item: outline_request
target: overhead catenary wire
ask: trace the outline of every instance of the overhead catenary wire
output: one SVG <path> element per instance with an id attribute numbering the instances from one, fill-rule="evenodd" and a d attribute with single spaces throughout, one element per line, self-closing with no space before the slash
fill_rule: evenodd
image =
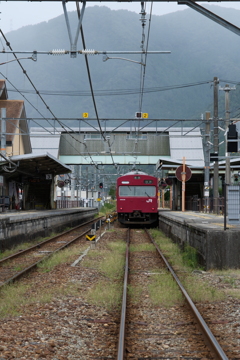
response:
<path id="1" fill-rule="evenodd" d="M 106 138 L 101 126 L 100 121 L 98 114 L 95 98 L 93 89 L 91 77 L 87 54 L 84 55 L 86 65 L 89 82 L 91 93 L 92 98 L 95 112 L 96 115 L 99 128 L 99 130 L 104 141 L 108 143 L 108 144 L 113 165 L 116 167 L 112 154 L 112 152 L 110 144 L 109 139 Z M 82 40 L 83 48 L 86 49 L 85 36 L 84 38 L 83 26 L 81 25 L 80 31 Z M 76 1 L 76 5 L 78 16 L 79 20 L 81 15 L 80 9 L 79 2 L 80 1 Z"/>
<path id="2" fill-rule="evenodd" d="M 143 93 L 151 93 L 165 91 L 173 90 L 192 87 L 204 85 L 212 83 L 212 80 L 206 80 L 204 81 L 200 81 L 192 83 L 172 85 L 160 87 L 146 88 L 143 89 Z M 53 90 L 39 90 L 39 94 L 50 96 L 71 96 L 71 97 L 75 96 L 79 97 L 80 96 L 87 97 L 91 96 L 91 92 L 78 90 L 79 91 L 67 90 L 59 90 L 61 91 Z M 95 97 L 100 96 L 116 96 L 136 94 L 140 94 L 142 90 L 136 89 L 128 89 L 98 90 L 94 90 Z M 19 89 L 21 93 L 31 94 L 35 94 L 34 90 Z M 8 92 L 14 92 L 14 89 L 8 89 Z"/>
<path id="3" fill-rule="evenodd" d="M 147 38 L 146 48 L 144 48 L 145 38 L 145 32 L 144 34 L 145 29 L 145 25 L 146 19 L 145 20 L 146 10 L 146 2 L 145 4 L 145 8 L 144 10 L 143 3 L 141 3 L 142 5 L 142 46 L 141 44 L 142 49 L 144 52 L 141 56 L 141 61 L 144 65 L 145 66 L 141 66 L 140 86 L 140 90 L 139 107 L 139 112 L 143 111 L 142 110 L 143 97 L 145 81 L 146 70 L 147 60 L 147 55 L 149 43 L 150 33 L 151 24 L 152 12 L 153 2 L 151 2 L 150 14 L 149 21 L 148 31 Z"/>
<path id="4" fill-rule="evenodd" d="M 141 46 L 140 46 L 142 51 L 141 58 L 141 62 L 140 81 L 139 102 L 139 111 L 141 114 L 142 110 L 143 97 L 145 80 L 146 68 L 147 55 L 149 40 L 150 32 L 150 28 L 152 11 L 152 7 L 153 3 L 151 3 L 150 17 L 149 21 L 148 32 L 146 48 L 145 47 L 145 37 L 146 15 L 146 3 L 142 2 L 141 3 L 141 17 L 140 21 L 142 22 L 142 35 Z M 135 141 L 134 147 L 132 153 L 135 154 L 137 153 L 139 137 L 140 122 L 140 118 L 139 117 L 137 126 L 135 129 L 136 136 Z M 136 156 L 136 160 L 137 162 L 137 158 Z"/>
<path id="5" fill-rule="evenodd" d="M 49 112 L 54 116 L 54 115 L 49 107 L 46 103 L 44 99 L 43 99 L 41 95 L 38 91 L 37 89 L 28 75 L 26 70 L 24 68 L 14 52 L 13 53 L 13 55 L 21 68 L 24 74 L 27 78 L 31 85 L 34 89 L 36 93 L 41 99 L 41 100 L 44 104 Z M 9 43 L 1 29 L 0 28 L 0 33 L 1 33 L 5 41 L 7 46 L 13 51 L 12 47 L 11 47 L 10 43 Z"/>
<path id="6" fill-rule="evenodd" d="M 51 125 L 49 122 L 49 121 L 50 120 L 45 117 L 44 116 L 29 100 L 25 97 L 21 91 L 17 89 L 13 83 L 1 72 L 0 71 L 0 75 L 7 81 L 8 81 L 15 90 L 17 92 L 24 98 L 27 103 L 29 103 L 30 106 L 33 107 L 36 112 L 46 121 Z M 42 127 L 39 123 L 38 125 L 41 127 Z M 46 131 L 50 132 L 49 130 Z M 35 122 L 37 123 L 36 120 Z"/>
<path id="7" fill-rule="evenodd" d="M 41 101 L 43 102 L 47 109 L 52 115 L 53 116 L 53 120 L 56 120 L 61 127 L 62 128 L 67 132 L 68 132 L 72 139 L 73 139 L 77 142 L 83 144 L 86 149 L 86 151 L 91 160 L 92 164 L 92 165 L 96 166 L 88 149 L 86 144 L 82 142 L 77 139 L 70 133 L 67 130 L 60 120 L 53 113 L 50 108 L 42 97 L 25 70 L 14 52 L 13 53 L 13 54 L 16 60 L 29 81 L 31 85 L 34 89 L 36 94 L 40 97 Z M 33 106 L 36 111 L 49 123 L 49 120 L 41 114 L 37 108 L 22 94 L 21 94 L 28 103 L 32 106 Z M 5 41 L 7 46 L 13 51 L 13 50 L 10 45 L 10 44 L 7 40 L 1 29 L 0 28 L 0 33 L 1 33 Z M 17 90 L 17 88 L 10 81 L 6 76 L 0 72 L 1 75 L 9 82 L 10 82 L 13 87 Z M 78 152 L 78 150 L 69 142 L 72 147 Z"/>
<path id="8" fill-rule="evenodd" d="M 70 132 L 66 129 L 70 129 L 71 132 L 71 128 L 65 125 L 63 127 L 61 124 L 60 120 L 54 116 L 53 112 L 54 120 L 57 120 L 60 125 L 61 125 L 61 127 L 65 129 L 68 134 Z M 103 139 L 105 135 L 102 131 L 99 117 L 97 114 L 97 120 L 100 126 L 99 125 L 99 129 L 100 133 L 104 135 L 103 137 Z M 144 80 L 143 83 L 142 92 L 140 89 L 140 94 L 143 95 L 144 91 Z M 111 148 L 109 140 L 107 143 L 108 143 L 110 151 L 111 151 Z M 143 73 L 145 73 L 145 71 L 146 67 L 143 67 Z M 142 105 L 142 99 L 141 101 L 141 107 Z M 164 90 L 160 90 L 158 91 L 162 91 Z M 102 96 L 104 95 L 100 95 L 98 96 Z M 78 141 L 81 143 L 83 142 Z M 147 55 L 148 54 L 144 55 L 147 56 Z M 40 94 L 39 92 L 38 95 Z M 95 95 L 96 97 L 96 92 Z M 168 88 L 167 90 L 169 90 Z M 86 58 L 86 55 L 85 56 Z M 146 63 L 146 60 L 145 61 Z"/>
<path id="9" fill-rule="evenodd" d="M 141 13 L 141 18 L 140 20 L 142 24 L 142 38 L 140 47 L 142 51 L 145 51 L 145 35 L 146 17 L 146 3 L 142 2 L 141 3 L 141 10 L 140 15 Z M 142 94 L 143 87 L 144 69 L 146 64 L 145 63 L 143 58 L 143 54 L 141 54 L 141 64 L 142 64 L 140 69 L 140 87 L 139 106 L 139 112 L 141 112 L 142 108 L 142 100 L 143 92 Z"/>

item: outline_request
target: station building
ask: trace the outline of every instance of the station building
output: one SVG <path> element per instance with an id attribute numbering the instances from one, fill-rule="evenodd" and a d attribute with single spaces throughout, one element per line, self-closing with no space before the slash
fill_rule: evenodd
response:
<path id="1" fill-rule="evenodd" d="M 175 172 L 177 167 L 181 165 L 183 156 L 185 156 L 187 165 L 191 167 L 192 176 L 186 186 L 188 199 L 194 196 L 199 197 L 203 197 L 204 177 L 204 158 L 201 131 L 199 128 L 182 128 L 146 127 L 142 130 L 137 132 L 137 137 L 135 131 L 128 127 L 120 127 L 118 128 L 108 127 L 104 129 L 104 134 L 107 141 L 103 141 L 101 134 L 95 129 L 82 127 L 80 131 L 76 128 L 71 132 L 66 132 L 61 129 L 57 129 L 54 143 L 52 139 L 54 129 L 46 129 L 49 133 L 44 136 L 43 141 L 34 141 L 36 136 L 44 131 L 33 127 L 31 133 L 33 152 L 42 151 L 58 151 L 59 160 L 69 166 L 80 165 L 88 165 L 91 163 L 107 165 L 115 164 L 120 165 L 129 165 L 130 169 L 135 164 L 136 168 L 141 168 L 142 165 L 147 165 L 151 164 L 155 168 L 161 159 L 163 166 L 160 170 L 158 166 L 156 173 L 160 180 L 163 176 L 172 178 L 172 186 L 175 194 L 172 209 L 179 209 L 181 193 L 181 183 L 176 179 Z"/>
<path id="2" fill-rule="evenodd" d="M 202 130 L 198 127 L 170 126 L 159 126 L 161 120 L 152 120 L 152 126 L 137 127 L 134 120 L 125 121 L 131 126 L 118 125 L 107 127 L 105 122 L 103 129 L 106 142 L 99 132 L 98 126 L 83 127 L 84 121 L 79 120 L 80 127 L 65 131 L 61 128 L 28 128 L 24 100 L 9 100 L 5 79 L 0 81 L 0 111 L 4 110 L 6 114 L 6 130 L 2 132 L 3 116 L 1 123 L 1 146 L 7 158 L 14 160 L 14 165 L 2 158 L 2 166 L 0 172 L 0 210 L 4 209 L 3 202 L 11 209 L 22 207 L 26 209 L 42 209 L 54 207 L 55 187 L 51 181 L 56 182 L 56 176 L 70 173 L 74 166 L 94 164 L 111 165 L 129 165 L 129 168 L 135 167 L 140 169 L 142 165 L 153 165 L 156 169 L 156 174 L 160 180 L 168 178 L 173 190 L 172 209 L 177 210 L 181 208 L 181 182 L 176 177 L 176 171 L 185 158 L 186 164 L 191 170 L 191 177 L 186 184 L 186 203 L 190 198 L 204 198 L 204 179 L 205 167 Z M 240 182 L 240 158 L 231 159 L 231 179 L 235 184 Z M 225 161 L 220 161 L 219 166 L 219 183 L 224 182 L 225 172 Z M 213 176 L 213 164 L 209 165 L 210 187 Z M 41 166 L 43 160 L 49 165 L 47 169 Z M 77 187 L 72 175 L 72 188 Z M 20 199 L 23 195 L 23 187 L 25 187 L 25 199 Z"/>
<path id="3" fill-rule="evenodd" d="M 161 178 L 170 180 L 172 192 L 171 207 L 172 210 L 181 210 L 181 198 L 182 194 L 181 187 L 181 182 L 176 176 L 176 171 L 183 163 L 183 157 L 191 172 L 191 177 L 186 183 L 186 192 L 185 196 L 186 204 L 185 209 L 193 210 L 192 203 L 196 199 L 204 199 L 206 188 L 206 183 L 204 186 L 205 171 L 205 167 L 202 130 L 198 127 L 194 128 L 188 127 L 146 127 L 136 132 L 135 130 L 128 127 L 105 127 L 104 134 L 107 141 L 103 141 L 101 134 L 96 129 L 90 128 L 73 129 L 72 133 L 60 130 L 57 136 L 59 147 L 58 152 L 60 161 L 69 165 L 87 165 L 92 162 L 96 164 L 110 165 L 110 164 L 127 165 L 131 168 L 135 164 L 136 168 L 141 168 L 142 165 L 152 165 L 156 166 L 156 173 L 161 181 Z M 231 178 L 236 181 L 236 175 L 240 169 L 240 158 L 231 159 Z M 219 189 L 225 181 L 225 161 L 219 161 Z M 211 196 L 209 189 L 213 184 L 213 163 L 210 163 L 209 170 L 209 183 L 207 187 L 209 196 Z M 45 138 L 45 147 L 50 146 Z M 195 210 L 200 210 L 196 205 Z"/>
<path id="4" fill-rule="evenodd" d="M 5 80 L 0 80 L 0 102 L 1 120 L 0 124 L 1 138 L 0 188 L 0 211 L 12 210 L 49 209 L 55 208 L 54 198 L 56 183 L 56 176 L 60 174 L 70 173 L 71 169 L 52 155 L 45 152 L 40 154 L 32 154 L 32 149 L 25 109 L 24 101 L 20 100 L 9 100 L 6 84 Z"/>

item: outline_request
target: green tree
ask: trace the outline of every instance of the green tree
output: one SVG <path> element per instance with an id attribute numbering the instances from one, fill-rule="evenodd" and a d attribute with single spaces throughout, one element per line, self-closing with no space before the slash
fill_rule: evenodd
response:
<path id="1" fill-rule="evenodd" d="M 111 186 L 109 192 L 109 196 L 111 196 L 111 199 L 114 200 L 115 200 L 116 196 L 116 186 Z"/>
<path id="2" fill-rule="evenodd" d="M 165 190 L 164 196 L 164 200 L 167 201 L 171 200 L 170 199 L 170 187 L 168 186 Z"/>

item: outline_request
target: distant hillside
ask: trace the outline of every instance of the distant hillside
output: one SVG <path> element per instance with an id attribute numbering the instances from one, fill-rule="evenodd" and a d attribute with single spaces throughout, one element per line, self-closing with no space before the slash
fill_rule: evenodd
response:
<path id="1" fill-rule="evenodd" d="M 240 40 L 238 36 L 194 11 L 189 9 L 166 15 L 152 17 L 150 33 L 149 50 L 171 50 L 171 55 L 148 55 L 145 79 L 145 90 L 157 88 L 163 91 L 153 91 L 145 93 L 143 97 L 143 111 L 148 112 L 150 118 L 183 118 L 187 119 L 198 118 L 208 110 L 212 112 L 213 90 L 210 84 L 176 89 L 171 89 L 171 87 L 211 80 L 216 76 L 223 80 L 222 86 L 231 81 L 240 81 Z M 55 91 L 57 95 L 42 95 L 56 117 L 81 117 L 83 112 L 88 112 L 91 117 L 95 117 L 84 58 L 81 54 L 75 59 L 65 56 L 38 55 L 37 63 L 25 59 L 21 62 L 38 90 Z M 104 118 L 132 118 L 139 107 L 139 94 L 118 94 L 120 90 L 132 90 L 139 91 L 141 65 L 121 60 L 109 60 L 103 63 L 101 55 L 89 57 L 90 69 L 99 117 Z M 142 31 L 138 14 L 124 10 L 113 11 L 106 7 L 95 6 L 86 9 L 83 25 L 87 49 L 106 50 L 140 50 Z M 6 35 L 14 51 L 27 50 L 49 51 L 55 49 L 70 49 L 68 36 L 64 15 L 33 26 L 27 26 Z M 1 67 L 1 71 L 18 89 L 33 90 L 15 61 L 14 62 Z M 240 26 L 240 11 L 213 6 L 207 6 L 214 12 Z M 25 95 L 43 115 L 52 117 L 35 94 L 31 95 Z M 232 115 L 238 113 L 239 90 L 231 92 Z M 75 11 L 69 14 L 74 38 L 77 18 Z M 224 91 L 219 93 L 220 107 L 220 116 L 224 116 Z M 26 101 L 27 115 L 41 117 Z M 140 61 L 140 56 L 121 56 Z M 9 91 L 9 96 L 14 99 L 20 96 Z M 79 36 L 78 49 L 82 49 L 81 36 Z M 1 55 L 2 62 L 7 59 L 7 55 Z M 58 95 L 60 91 L 70 96 Z M 71 96 L 69 92 L 77 92 Z M 12 89 L 9 83 L 7 88 Z"/>

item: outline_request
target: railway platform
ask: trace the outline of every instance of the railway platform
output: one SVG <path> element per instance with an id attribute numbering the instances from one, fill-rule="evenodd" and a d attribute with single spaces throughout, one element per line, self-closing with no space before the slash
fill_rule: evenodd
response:
<path id="1" fill-rule="evenodd" d="M 70 208 L 50 210 L 36 210 L 24 211 L 6 212 L 0 214 L 0 251 L 22 242 L 30 241 L 38 237 L 48 237 L 51 233 L 62 231 L 68 227 L 73 227 L 93 218 L 98 212 L 98 208 L 89 208 L 84 207 L 80 208 Z"/>
<path id="2" fill-rule="evenodd" d="M 174 211 L 159 209 L 159 228 L 169 237 L 178 243 L 183 248 L 187 245 L 194 247 L 198 253 L 200 262 L 206 270 L 213 269 L 236 268 L 240 268 L 240 225 L 238 224 L 231 225 L 227 223 L 227 229 L 224 231 L 224 217 L 220 215 L 187 211 L 183 212 L 179 211 Z"/>

